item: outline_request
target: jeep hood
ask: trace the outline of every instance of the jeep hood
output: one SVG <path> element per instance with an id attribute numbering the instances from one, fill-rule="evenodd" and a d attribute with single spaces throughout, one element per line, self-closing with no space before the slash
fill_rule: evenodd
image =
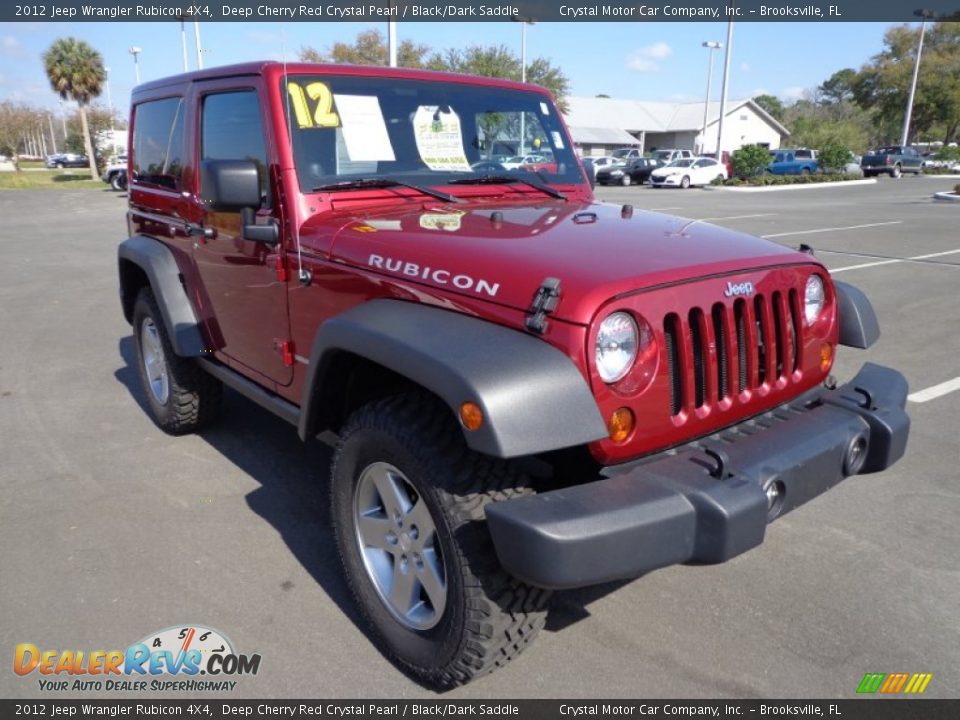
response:
<path id="1" fill-rule="evenodd" d="M 300 230 L 303 239 L 327 251 L 331 259 L 375 273 L 524 310 L 528 309 L 539 286 L 549 276 L 560 280 L 561 300 L 553 316 L 575 323 L 588 324 L 601 305 L 613 297 L 641 289 L 707 275 L 731 273 L 764 266 L 815 262 L 810 256 L 759 238 L 701 222 L 635 209 L 630 213 L 600 202 L 538 200 L 522 204 L 486 201 L 452 205 L 438 202 L 346 209 L 312 217 Z"/>

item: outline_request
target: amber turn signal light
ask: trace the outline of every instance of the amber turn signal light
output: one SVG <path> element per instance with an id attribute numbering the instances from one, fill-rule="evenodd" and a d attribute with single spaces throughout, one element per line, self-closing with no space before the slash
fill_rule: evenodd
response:
<path id="1" fill-rule="evenodd" d="M 820 367 L 821 371 L 827 371 L 831 367 L 833 358 L 833 346 L 829 343 L 823 343 L 820 348 Z"/>
<path id="2" fill-rule="evenodd" d="M 629 408 L 621 407 L 613 412 L 608 422 L 608 430 L 610 439 L 615 443 L 619 444 L 624 442 L 631 434 L 635 425 L 635 418 L 633 413 Z"/>
<path id="3" fill-rule="evenodd" d="M 475 403 L 468 401 L 462 403 L 460 407 L 460 419 L 464 427 L 472 431 L 478 430 L 483 425 L 483 413 L 480 407 Z"/>

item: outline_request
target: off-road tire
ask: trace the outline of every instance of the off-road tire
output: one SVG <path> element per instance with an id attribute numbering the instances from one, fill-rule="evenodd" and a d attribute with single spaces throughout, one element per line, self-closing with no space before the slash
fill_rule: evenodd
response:
<path id="1" fill-rule="evenodd" d="M 133 328 L 138 372 L 151 415 L 156 425 L 169 434 L 178 435 L 191 433 L 208 425 L 218 416 L 222 392 L 221 382 L 202 370 L 193 359 L 180 357 L 174 352 L 158 305 L 150 288 L 144 287 L 139 293 L 134 306 L 133 317 Z M 165 402 L 160 402 L 151 389 L 144 360 L 144 349 L 142 345 L 142 328 L 147 319 L 151 321 L 157 330 L 162 350 L 169 388 Z"/>
<path id="2" fill-rule="evenodd" d="M 485 520 L 484 507 L 489 503 L 531 493 L 528 480 L 512 463 L 476 453 L 467 447 L 457 420 L 446 406 L 426 393 L 412 392 L 371 402 L 353 413 L 342 430 L 331 473 L 331 514 L 338 548 L 349 587 L 378 647 L 394 662 L 427 686 L 442 689 L 460 685 L 506 664 L 528 646 L 544 624 L 550 591 L 528 586 L 506 573 L 499 564 Z M 375 463 L 387 463 L 401 471 L 430 511 L 442 553 L 446 582 L 446 604 L 438 622 L 427 630 L 416 630 L 402 624 L 382 600 L 365 565 L 358 540 L 355 494 L 364 470 Z"/>

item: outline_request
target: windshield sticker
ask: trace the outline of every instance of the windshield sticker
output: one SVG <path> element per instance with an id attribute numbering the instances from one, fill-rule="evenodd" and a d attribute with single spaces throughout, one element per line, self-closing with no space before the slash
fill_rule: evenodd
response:
<path id="1" fill-rule="evenodd" d="M 459 116 L 451 109 L 438 106 L 420 106 L 416 111 L 413 122 L 417 148 L 421 158 L 431 171 L 441 171 L 469 172 L 471 168 L 467 160 L 463 146 Z"/>
<path id="2" fill-rule="evenodd" d="M 419 224 L 421 228 L 431 230 L 440 230 L 444 231 L 455 232 L 459 230 L 461 226 L 461 218 L 465 213 L 461 211 L 440 213 L 436 212 L 422 214 L 419 219 Z"/>
<path id="3" fill-rule="evenodd" d="M 340 126 L 340 119 L 337 113 L 333 111 L 333 97 L 328 86 L 321 82 L 312 82 L 304 86 L 292 81 L 287 83 L 287 88 L 296 120 L 299 128 L 334 128 Z M 314 112 L 311 114 L 307 97 L 316 103 Z"/>
<path id="4" fill-rule="evenodd" d="M 549 110 L 549 106 L 544 102 L 540 102 L 541 113 L 546 116 L 550 115 Z"/>
<path id="5" fill-rule="evenodd" d="M 355 162 L 370 161 L 394 161 L 395 157 L 377 96 L 338 95 L 334 96 L 342 127 L 343 140 L 350 160 Z"/>
<path id="6" fill-rule="evenodd" d="M 563 149 L 564 146 L 561 134 L 557 131 L 552 131 L 551 134 L 553 141 L 554 147 L 558 149 Z"/>

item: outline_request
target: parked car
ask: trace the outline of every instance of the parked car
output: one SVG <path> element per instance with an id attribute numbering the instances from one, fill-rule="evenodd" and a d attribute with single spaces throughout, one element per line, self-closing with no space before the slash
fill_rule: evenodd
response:
<path id="1" fill-rule="evenodd" d="M 75 167 L 87 167 L 89 163 L 87 156 L 70 153 L 60 153 L 51 155 L 46 158 L 46 167 L 59 169 Z"/>
<path id="2" fill-rule="evenodd" d="M 693 153 L 689 150 L 671 149 L 660 149 L 650 153 L 650 156 L 660 161 L 664 164 L 668 164 L 676 160 L 685 159 L 690 159 L 694 157 Z"/>
<path id="3" fill-rule="evenodd" d="M 815 151 L 804 149 L 782 149 L 775 152 L 772 162 L 767 167 L 768 172 L 775 175 L 806 175 L 819 172 L 820 168 Z"/>
<path id="4" fill-rule="evenodd" d="M 729 177 L 733 177 L 735 173 L 731 157 L 731 153 L 728 151 L 722 151 L 719 161 L 725 166 Z M 702 156 L 714 159 L 717 159 L 717 155 L 714 151 L 713 153 L 702 153 Z"/>
<path id="5" fill-rule="evenodd" d="M 861 162 L 861 167 L 866 177 L 871 177 L 883 173 L 887 174 L 893 178 L 897 178 L 906 172 L 920 175 L 923 171 L 923 157 L 915 148 L 902 146 L 885 146 L 877 149 L 864 156 Z"/>
<path id="6" fill-rule="evenodd" d="M 601 185 L 617 184 L 628 186 L 632 184 L 643 184 L 649 181 L 652 171 L 664 165 L 660 161 L 654 158 L 637 158 L 626 164 L 613 165 L 598 171 L 596 181 Z"/>
<path id="7" fill-rule="evenodd" d="M 632 148 L 628 147 L 626 148 L 622 148 L 615 150 L 611 153 L 611 157 L 625 162 L 632 159 L 643 157 L 643 151 L 638 148 Z"/>
<path id="8" fill-rule="evenodd" d="M 101 176 L 102 180 L 111 185 L 112 189 L 120 191 L 127 189 L 127 155 L 120 155 L 110 164 L 105 169 Z"/>
<path id="9" fill-rule="evenodd" d="M 516 155 L 501 162 L 501 164 L 506 170 L 516 170 L 522 168 L 528 169 L 536 171 L 542 166 L 550 164 L 550 160 L 544 155 L 540 154 Z"/>
<path id="10" fill-rule="evenodd" d="M 612 156 L 596 156 L 585 158 L 585 160 L 589 159 L 594 167 L 598 172 L 602 169 L 615 165 L 624 165 L 625 161 L 618 157 L 616 157 Z"/>
<path id="11" fill-rule="evenodd" d="M 709 184 L 716 179 L 728 179 L 726 167 L 715 159 L 704 157 L 680 159 L 652 171 L 650 175 L 650 182 L 653 187 L 662 187 L 666 186 L 688 188 L 692 186 Z"/>

